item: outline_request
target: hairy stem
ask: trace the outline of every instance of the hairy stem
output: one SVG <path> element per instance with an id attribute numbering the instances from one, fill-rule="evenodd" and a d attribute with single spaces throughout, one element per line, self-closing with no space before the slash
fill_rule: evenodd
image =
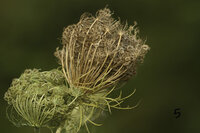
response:
<path id="1" fill-rule="evenodd" d="M 56 131 L 56 133 L 61 133 L 62 128 L 60 126 Z"/>
<path id="2" fill-rule="evenodd" d="M 40 133 L 40 128 L 36 127 L 34 129 L 34 133 Z"/>

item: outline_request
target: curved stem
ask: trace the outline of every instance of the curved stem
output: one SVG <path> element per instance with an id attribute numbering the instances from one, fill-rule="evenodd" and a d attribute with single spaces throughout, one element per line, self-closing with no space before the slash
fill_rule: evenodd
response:
<path id="1" fill-rule="evenodd" d="M 40 133 L 40 128 L 36 127 L 34 129 L 34 133 Z"/>
<path id="2" fill-rule="evenodd" d="M 61 129 L 61 125 L 56 131 L 56 133 L 61 133 L 62 127 Z"/>

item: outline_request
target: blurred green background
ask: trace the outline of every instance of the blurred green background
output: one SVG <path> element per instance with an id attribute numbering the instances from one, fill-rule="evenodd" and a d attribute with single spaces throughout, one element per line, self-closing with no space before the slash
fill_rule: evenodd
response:
<path id="1" fill-rule="evenodd" d="M 140 34 L 143 39 L 147 39 L 147 43 L 152 48 L 145 59 L 144 64 L 140 65 L 137 75 L 123 87 L 124 95 L 130 94 L 136 87 L 137 93 L 127 101 L 125 105 L 135 105 L 142 98 L 140 106 L 132 110 L 113 110 L 112 115 L 107 115 L 102 127 L 91 128 L 91 130 L 97 133 L 200 133 L 200 93 L 199 89 L 200 77 L 200 64 L 199 60 L 200 54 L 200 0 L 188 0 L 0 0 L 0 94 L 0 133 L 32 133 L 33 129 L 26 127 L 16 128 L 7 120 L 5 112 L 7 103 L 3 99 L 4 94 L 8 88 L 13 78 L 18 77 L 26 68 L 40 68 L 43 70 L 49 70 L 58 66 L 56 59 L 53 54 L 57 46 L 61 46 L 60 40 L 63 28 L 70 24 L 77 23 L 82 12 L 90 12 L 94 14 L 99 9 L 103 8 L 107 5 L 114 13 L 115 18 L 121 17 L 121 21 L 126 21 L 130 24 L 137 20 L 140 30 Z M 178 108 L 181 115 L 178 119 L 173 111 Z M 44 129 L 42 133 L 49 133 L 49 131 Z"/>

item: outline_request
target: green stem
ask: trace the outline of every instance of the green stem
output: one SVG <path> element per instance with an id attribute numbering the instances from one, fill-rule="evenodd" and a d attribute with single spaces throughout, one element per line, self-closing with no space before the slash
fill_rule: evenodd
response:
<path id="1" fill-rule="evenodd" d="M 36 127 L 34 129 L 34 133 L 40 133 L 40 128 Z"/>

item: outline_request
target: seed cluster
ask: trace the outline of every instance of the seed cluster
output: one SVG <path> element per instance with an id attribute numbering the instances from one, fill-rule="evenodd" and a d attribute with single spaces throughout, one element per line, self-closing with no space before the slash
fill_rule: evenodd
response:
<path id="1" fill-rule="evenodd" d="M 82 126 L 85 126 L 87 131 L 89 132 L 87 124 L 90 123 L 99 127 L 100 124 L 95 123 L 94 120 L 101 116 L 102 112 L 107 111 L 111 112 L 111 108 L 120 109 L 131 109 L 135 107 L 121 107 L 121 103 L 128 98 L 133 95 L 135 91 L 126 97 L 122 97 L 122 92 L 117 98 L 111 98 L 110 94 L 114 91 L 116 86 L 129 79 L 136 74 L 137 65 L 143 62 L 144 57 L 149 50 L 149 46 L 139 38 L 136 24 L 133 26 L 124 25 L 118 20 L 112 19 L 112 12 L 107 8 L 103 9 L 98 11 L 95 16 L 88 13 L 83 14 L 77 24 L 70 25 L 64 29 L 62 37 L 62 43 L 63 47 L 61 49 L 57 48 L 55 55 L 59 60 L 61 67 L 48 71 L 41 72 L 39 69 L 27 70 L 18 78 L 14 79 L 4 98 L 8 102 L 9 106 L 7 110 L 7 115 L 11 122 L 18 126 L 26 125 L 38 128 L 43 127 L 53 128 L 56 129 L 56 133 L 67 132 L 76 133 L 80 130 Z"/>
<path id="2" fill-rule="evenodd" d="M 135 26 L 122 25 L 120 21 L 116 21 L 112 16 L 111 11 L 107 8 L 104 9 L 100 10 L 96 13 L 96 16 L 86 13 L 81 16 L 80 21 L 76 24 L 71 25 L 65 28 L 63 33 L 62 40 L 63 48 L 55 53 L 55 54 L 59 59 L 66 73 L 66 77 L 71 85 L 85 88 L 89 88 L 96 92 L 114 85 L 120 81 L 129 80 L 136 72 L 136 65 L 142 62 L 145 55 L 149 49 L 148 45 L 145 45 L 143 41 L 138 37 L 138 30 Z"/>
<path id="3" fill-rule="evenodd" d="M 65 80 L 62 72 L 56 69 L 49 71 L 40 72 L 37 68 L 32 70 L 28 69 L 17 79 L 14 79 L 11 86 L 5 94 L 5 99 L 11 107 L 10 110 L 12 110 L 9 115 L 10 120 L 16 125 L 27 125 L 37 127 L 52 127 L 57 126 L 61 123 L 56 123 L 56 121 L 61 121 L 66 119 L 69 108 L 65 103 L 70 102 L 66 100 L 71 100 L 69 96 L 70 96 L 66 85 L 64 84 Z M 17 119 L 20 115 L 23 118 Z M 68 98 L 63 98 L 68 94 Z M 54 122 L 49 120 L 54 119 Z"/>

